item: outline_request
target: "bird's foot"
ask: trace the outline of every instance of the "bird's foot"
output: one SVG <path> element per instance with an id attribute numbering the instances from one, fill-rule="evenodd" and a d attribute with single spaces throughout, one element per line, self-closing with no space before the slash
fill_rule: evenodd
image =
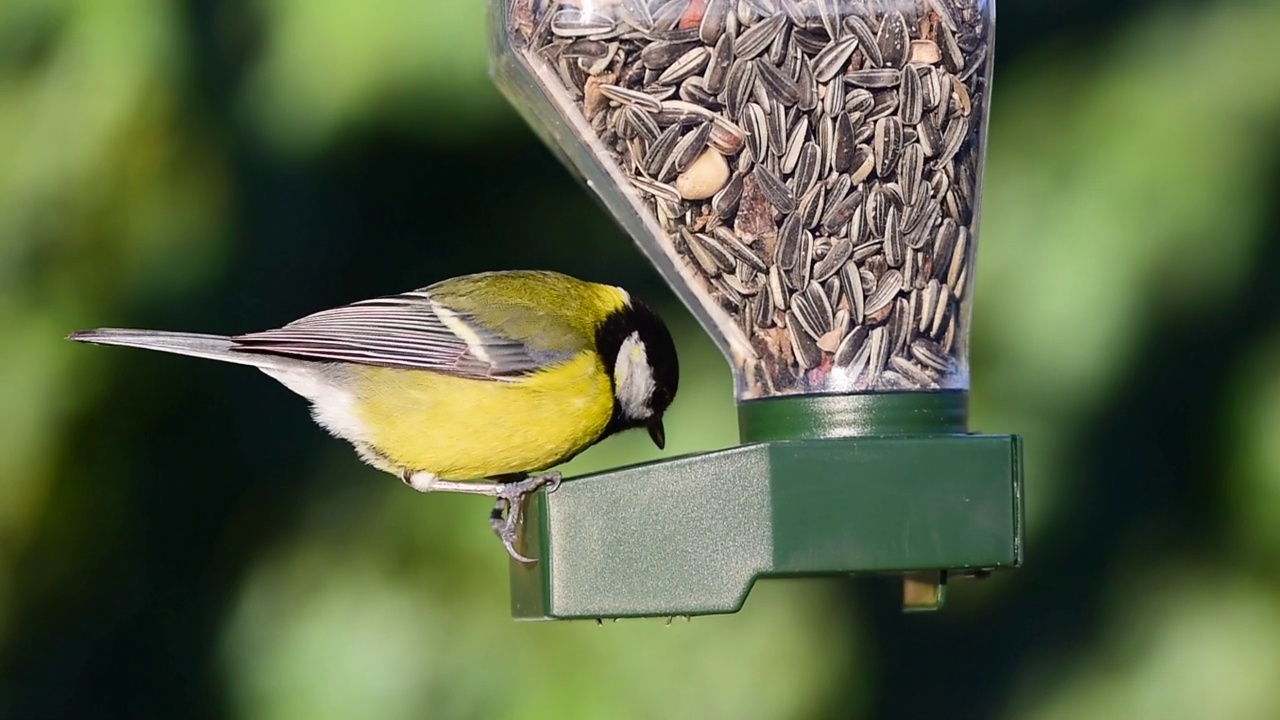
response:
<path id="1" fill-rule="evenodd" d="M 531 563 L 535 561 L 522 555 L 513 548 L 523 505 L 528 496 L 545 487 L 548 492 L 553 492 L 561 485 L 562 475 L 558 471 L 524 476 L 518 475 L 505 477 L 524 477 L 519 480 L 483 483 L 448 481 L 428 472 L 401 471 L 400 476 L 405 484 L 420 492 L 449 492 L 486 495 L 497 499 L 490 515 L 491 526 L 513 558 L 523 563 Z"/>
<path id="2" fill-rule="evenodd" d="M 503 544 L 510 556 L 519 562 L 527 564 L 535 562 L 535 560 L 524 556 L 515 549 L 516 533 L 520 514 L 519 505 L 511 505 L 510 501 L 504 498 L 498 498 L 490 515 L 490 523 L 493 530 Z"/>
<path id="3" fill-rule="evenodd" d="M 528 496 L 545 486 L 548 492 L 554 492 L 559 486 L 562 480 L 562 475 L 556 471 L 533 476 L 527 476 L 524 480 L 502 484 L 500 493 L 490 514 L 490 524 L 512 558 L 526 564 L 534 562 L 517 551 L 514 546 L 523 506 Z"/>

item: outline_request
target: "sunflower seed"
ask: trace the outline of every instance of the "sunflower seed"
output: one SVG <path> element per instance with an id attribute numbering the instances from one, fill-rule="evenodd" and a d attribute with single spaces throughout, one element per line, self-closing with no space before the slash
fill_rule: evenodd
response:
<path id="1" fill-rule="evenodd" d="M 845 102 L 845 111 L 852 113 L 860 113 L 865 116 L 868 113 L 875 107 L 875 97 L 871 91 L 861 88 L 855 88 L 847 90 Z"/>
<path id="2" fill-rule="evenodd" d="M 820 153 L 817 146 L 812 142 L 807 142 L 801 149 L 794 176 L 792 189 L 794 194 L 802 196 L 812 188 L 817 181 L 820 170 L 819 165 Z"/>
<path id="3" fill-rule="evenodd" d="M 815 329 L 819 330 L 819 335 L 824 334 L 834 328 L 834 313 L 826 292 L 818 282 L 810 280 L 803 293 L 806 303 L 816 314 L 817 323 Z"/>
<path id="4" fill-rule="evenodd" d="M 912 143 L 904 148 L 899 162 L 897 175 L 905 200 L 914 203 L 916 198 L 924 195 L 920 191 L 923 182 L 924 154 L 919 144 Z"/>
<path id="5" fill-rule="evenodd" d="M 794 212 L 797 203 L 794 196 L 784 182 L 773 172 L 762 165 L 758 165 L 754 172 L 760 188 L 770 202 L 779 213 L 786 214 Z"/>
<path id="6" fill-rule="evenodd" d="M 952 73 L 959 73 L 965 68 L 965 55 L 959 46 L 951 28 L 944 26 L 939 29 L 937 34 L 940 41 L 941 58 L 945 68 Z"/>
<path id="7" fill-rule="evenodd" d="M 858 325 L 845 335 L 834 355 L 833 364 L 840 367 L 850 367 L 853 363 L 856 356 L 862 353 L 863 357 L 862 361 L 865 366 L 867 347 L 868 331 L 865 326 Z M 851 373 L 856 376 L 857 372 Z"/>
<path id="8" fill-rule="evenodd" d="M 764 85 L 769 97 L 776 99 L 788 106 L 794 105 L 800 100 L 800 90 L 795 81 L 784 73 L 770 62 L 763 60 L 757 60 L 756 65 L 758 81 Z"/>
<path id="9" fill-rule="evenodd" d="M 950 293 L 945 292 L 940 295 L 939 300 L 936 305 L 934 314 L 929 332 L 932 337 L 937 338 L 945 326 L 944 320 L 950 313 L 952 304 Z"/>
<path id="10" fill-rule="evenodd" d="M 681 200 L 679 193 L 674 186 L 667 184 L 650 180 L 640 177 L 635 177 L 630 180 L 637 188 L 657 198 L 671 202 L 676 203 Z"/>
<path id="11" fill-rule="evenodd" d="M 864 206 L 865 220 L 872 235 L 881 238 L 885 235 L 889 211 L 893 205 L 885 185 L 877 183 L 873 185 L 869 194 L 866 205 Z"/>
<path id="12" fill-rule="evenodd" d="M 796 79 L 796 85 L 799 91 L 799 98 L 796 105 L 801 111 L 810 112 L 818 108 L 819 98 L 818 85 L 814 77 L 811 63 L 807 56 L 800 55 L 799 69 Z"/>
<path id="13" fill-rule="evenodd" d="M 855 323 L 860 324 L 865 320 L 865 297 L 860 273 L 854 260 L 849 260 L 840 268 L 839 275 L 845 293 L 850 299 L 850 304 L 852 308 L 852 318 Z"/>
<path id="14" fill-rule="evenodd" d="M 887 212 L 885 232 L 883 240 L 884 250 L 884 255 L 889 266 L 897 268 L 902 266 L 905 250 L 905 246 L 902 235 L 898 227 L 897 209 L 891 206 Z"/>
<path id="15" fill-rule="evenodd" d="M 896 170 L 897 164 L 903 147 L 902 126 L 901 121 L 895 117 L 885 117 L 876 122 L 873 148 L 876 159 L 876 172 L 881 177 L 887 177 Z"/>
<path id="16" fill-rule="evenodd" d="M 923 365 L 939 372 L 945 373 L 950 372 L 953 366 L 953 361 L 947 352 L 938 343 L 925 339 L 918 339 L 911 343 L 910 352 L 913 357 Z"/>
<path id="17" fill-rule="evenodd" d="M 838 234 L 848 225 L 856 210 L 861 207 L 863 200 L 861 191 L 857 191 L 833 204 L 829 203 L 825 214 L 822 220 L 822 227 L 824 231 L 833 234 Z"/>
<path id="18" fill-rule="evenodd" d="M 855 148 L 853 157 L 850 164 L 849 176 L 854 184 L 861 183 L 870 176 L 871 172 L 875 169 L 877 160 L 875 154 L 870 147 L 864 144 L 860 144 Z"/>
<path id="19" fill-rule="evenodd" d="M 736 59 L 731 65 L 725 80 L 726 87 L 725 102 L 733 118 L 741 120 L 745 105 L 751 100 L 751 96 L 755 83 L 755 69 L 753 64 L 743 59 Z"/>
<path id="20" fill-rule="evenodd" d="M 710 57 L 710 51 L 704 47 L 694 47 L 669 65 L 658 77 L 658 83 L 662 85 L 674 85 L 704 70 Z"/>
<path id="21" fill-rule="evenodd" d="M 788 321 L 788 328 L 794 354 L 801 370 L 808 370 L 817 366 L 821 360 L 821 350 L 817 347 L 816 343 L 808 334 L 798 327 L 799 323 L 795 320 L 796 316 L 793 311 L 788 311 L 786 316 Z"/>
<path id="22" fill-rule="evenodd" d="M 588 37 L 606 34 L 614 31 L 615 25 L 613 21 L 604 15 L 593 13 L 585 15 L 574 8 L 563 8 L 553 15 L 550 25 L 550 29 L 553 34 L 565 38 Z"/>
<path id="23" fill-rule="evenodd" d="M 811 57 L 821 52 L 830 42 L 830 36 L 824 31 L 819 31 L 808 29 L 795 29 L 792 34 L 792 39 L 796 48 Z"/>
<path id="24" fill-rule="evenodd" d="M 846 91 L 844 81 L 836 79 L 828 83 L 821 85 L 819 91 L 822 96 L 821 106 L 824 115 L 834 118 L 846 111 Z"/>
<path id="25" fill-rule="evenodd" d="M 769 270 L 767 285 L 769 291 L 768 293 L 774 306 L 780 310 L 786 310 L 788 307 L 788 299 L 778 265 L 772 265 Z"/>
<path id="26" fill-rule="evenodd" d="M 774 99 L 770 102 L 767 114 L 767 126 L 771 150 L 774 155 L 780 155 L 785 152 L 787 139 L 787 111 L 778 100 Z"/>
<path id="27" fill-rule="evenodd" d="M 908 314 L 909 300 L 900 297 L 895 300 L 884 327 L 888 330 L 887 340 L 890 356 L 899 355 L 905 352 L 910 333 L 911 319 Z"/>
<path id="28" fill-rule="evenodd" d="M 858 260 L 865 260 L 877 251 L 876 243 L 870 241 L 870 228 L 866 220 L 866 206 L 862 205 L 856 209 L 850 221 L 848 229 L 848 237 L 854 244 L 854 258 Z M 858 251 L 863 248 L 862 254 Z"/>
<path id="29" fill-rule="evenodd" d="M 681 229 L 681 235 L 684 241 L 684 246 L 695 262 L 709 278 L 717 278 L 721 270 L 714 257 L 706 250 L 705 246 L 693 238 L 693 234 L 685 229 Z"/>
<path id="30" fill-rule="evenodd" d="M 709 57 L 706 71 L 704 77 L 704 86 L 708 92 L 717 95 L 724 90 L 732 65 L 734 44 L 732 35 L 724 34 L 716 42 Z M 715 0 L 715 2 L 728 2 L 728 0 Z"/>
<path id="31" fill-rule="evenodd" d="M 714 236 L 728 252 L 735 256 L 747 266 L 757 272 L 764 273 L 768 271 L 767 265 L 729 229 L 723 227 L 715 228 Z"/>
<path id="32" fill-rule="evenodd" d="M 820 336 L 826 332 L 820 325 L 821 321 L 818 309 L 813 306 L 806 292 L 797 292 L 792 295 L 790 300 L 794 321 L 810 338 L 816 342 Z M 787 322 L 792 323 L 790 316 Z"/>
<path id="33" fill-rule="evenodd" d="M 890 270 L 878 279 L 876 289 L 866 300 L 865 311 L 867 315 L 873 315 L 890 305 L 901 290 L 901 274 L 896 270 Z"/>
<path id="34" fill-rule="evenodd" d="M 724 274 L 721 278 L 725 285 L 736 293 L 736 294 L 744 299 L 755 295 L 759 292 L 759 288 L 741 279 L 736 271 L 732 274 Z"/>
<path id="35" fill-rule="evenodd" d="M 746 133 L 741 127 L 722 117 L 717 116 L 712 119 L 712 129 L 708 144 L 723 155 L 730 156 L 737 154 L 741 149 L 745 141 Z"/>
<path id="36" fill-rule="evenodd" d="M 668 68 L 684 55 L 689 52 L 701 48 L 697 40 L 674 41 L 668 40 L 650 43 L 641 50 L 639 58 L 644 67 L 650 70 L 662 71 Z"/>
<path id="37" fill-rule="evenodd" d="M 923 92 L 920 77 L 915 70 L 910 67 L 904 71 L 899 93 L 899 104 L 898 109 L 899 117 L 904 125 L 913 126 L 919 123 L 922 117 L 924 105 L 923 100 Z"/>
<path id="38" fill-rule="evenodd" d="M 895 355 L 890 360 L 890 366 L 909 382 L 909 386 L 930 387 L 935 383 L 935 378 L 925 369 L 908 359 L 899 355 Z"/>
<path id="39" fill-rule="evenodd" d="M 858 41 L 860 47 L 867 56 L 873 66 L 880 66 L 884 63 L 874 34 L 864 18 L 858 15 L 851 15 L 845 19 L 845 27 Z"/>
<path id="40" fill-rule="evenodd" d="M 931 279 L 920 294 L 916 317 L 918 333 L 926 333 L 931 324 L 932 319 L 939 297 L 940 283 L 935 279 Z"/>
<path id="41" fill-rule="evenodd" d="M 792 20 L 790 24 L 785 22 L 779 32 L 773 35 L 765 56 L 769 61 L 775 65 L 779 65 L 784 61 L 790 42 L 792 23 L 796 22 L 794 18 L 788 18 Z M 785 2 L 788 0 L 781 0 Z"/>
<path id="42" fill-rule="evenodd" d="M 764 158 L 768 150 L 769 137 L 767 128 L 768 118 L 761 106 L 755 103 L 747 103 L 745 111 L 744 128 L 746 135 L 747 146 L 750 150 L 753 157 Z"/>
<path id="43" fill-rule="evenodd" d="M 835 134 L 833 141 L 832 159 L 834 171 L 838 173 L 849 173 L 853 168 L 853 163 L 856 144 L 851 115 L 843 112 L 836 121 Z"/>
<path id="44" fill-rule="evenodd" d="M 782 29 L 787 19 L 785 15 L 778 13 L 758 22 L 740 33 L 736 41 L 736 57 L 746 59 L 752 59 L 764 52 Z"/>
<path id="45" fill-rule="evenodd" d="M 969 231 L 963 226 L 959 226 L 957 230 L 957 236 L 947 275 L 947 285 L 954 294 L 959 286 L 960 275 L 964 268 L 969 238 Z"/>
<path id="46" fill-rule="evenodd" d="M 732 175 L 726 185 L 712 197 L 711 205 L 714 213 L 722 217 L 727 217 L 736 213 L 741 196 L 743 187 L 740 175 Z"/>
<path id="47" fill-rule="evenodd" d="M 729 283 L 729 279 L 734 276 L 731 275 L 727 276 L 721 276 L 712 278 L 711 283 L 714 288 L 718 290 L 722 298 L 730 305 L 733 310 L 740 310 L 746 302 L 746 298 L 742 295 Z"/>
<path id="48" fill-rule="evenodd" d="M 711 45 L 723 38 L 731 8 L 732 0 L 706 0 L 703 10 L 703 14 L 699 24 L 699 38 L 704 44 Z"/>
<path id="49" fill-rule="evenodd" d="M 700 156 L 707 145 L 711 130 L 711 123 L 703 123 L 694 130 L 686 134 L 673 148 L 670 160 L 673 164 L 677 172 L 682 172 Z"/>
<path id="50" fill-rule="evenodd" d="M 845 82 L 861 88 L 891 88 L 900 84 L 903 72 L 899 69 L 893 68 L 874 68 L 850 72 L 844 76 Z"/>
<path id="51" fill-rule="evenodd" d="M 754 304 L 755 313 L 753 320 L 756 327 L 763 328 L 767 328 L 772 327 L 775 308 L 771 292 L 761 292 L 755 297 Z"/>
<path id="52" fill-rule="evenodd" d="M 880 51 L 881 60 L 878 64 L 885 67 L 901 68 L 905 63 L 907 56 L 910 40 L 906 21 L 901 12 L 892 12 L 886 14 L 882 20 L 876 43 Z"/>
<path id="53" fill-rule="evenodd" d="M 888 333 L 886 327 L 876 327 L 869 333 L 868 344 L 870 348 L 867 370 L 873 378 L 881 375 L 884 371 L 889 353 Z"/>
<path id="54" fill-rule="evenodd" d="M 661 108 L 661 101 L 649 94 L 609 84 L 601 84 L 597 88 L 602 95 L 623 105 L 635 105 L 638 109 L 650 112 L 658 112 Z"/>
<path id="55" fill-rule="evenodd" d="M 818 82 L 825 83 L 836 77 L 844 69 L 858 45 L 857 38 L 851 36 L 826 46 L 814 59 L 814 77 Z"/>
<path id="56" fill-rule="evenodd" d="M 943 145 L 936 162 L 942 164 L 949 163 L 959 151 L 968 134 L 968 120 L 963 117 L 954 117 L 949 123 L 943 135 Z"/>
<path id="57" fill-rule="evenodd" d="M 783 223 L 779 232 L 775 251 L 774 262 L 782 269 L 789 270 L 798 266 L 802 260 L 802 249 L 803 229 L 802 224 L 797 216 L 791 216 Z"/>
<path id="58" fill-rule="evenodd" d="M 813 258 L 813 236 L 808 230 L 802 230 L 800 237 L 799 254 L 800 260 L 795 267 L 783 271 L 783 278 L 787 286 L 793 289 L 797 289 L 805 287 L 811 279 L 811 273 Z"/>
<path id="59" fill-rule="evenodd" d="M 690 233 L 693 244 L 700 244 L 704 250 L 712 259 L 722 273 L 732 273 L 735 269 L 737 264 L 734 259 L 716 239 L 704 233 Z"/>
<path id="60" fill-rule="evenodd" d="M 843 266 L 852 254 L 853 248 L 852 242 L 847 238 L 838 238 L 832 245 L 830 250 L 815 266 L 813 272 L 814 279 L 821 282 L 833 277 Z"/>
<path id="61" fill-rule="evenodd" d="M 820 184 L 814 186 L 801 197 L 797 210 L 797 214 L 801 219 L 802 226 L 813 231 L 820 224 L 825 201 L 826 193 L 825 187 Z"/>
<path id="62" fill-rule="evenodd" d="M 790 174 L 794 172 L 802 149 L 808 136 L 809 125 L 807 116 L 802 116 L 795 125 L 787 142 L 785 151 L 780 160 L 780 169 L 785 174 Z"/>

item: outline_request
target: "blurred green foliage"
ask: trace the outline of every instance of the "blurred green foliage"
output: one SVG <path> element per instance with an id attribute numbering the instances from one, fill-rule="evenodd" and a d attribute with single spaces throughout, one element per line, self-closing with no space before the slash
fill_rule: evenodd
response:
<path id="1" fill-rule="evenodd" d="M 0 717 L 472 718 L 596 717 L 873 718 L 1274 718 L 1280 710 L 1280 333 L 1280 172 L 1280 65 L 1269 59 L 1280 24 L 1280 2 L 1002 3 L 974 327 L 974 427 L 1025 435 L 1031 518 L 1028 568 L 955 588 L 939 616 L 901 616 L 892 586 L 870 581 L 763 582 L 736 616 L 673 623 L 513 624 L 507 615 L 506 568 L 475 498 L 419 496 L 366 466 L 308 421 L 302 401 L 247 369 L 64 342 L 70 329 L 116 324 L 224 332 L 263 328 L 330 305 L 481 269 L 539 266 L 623 284 L 655 300 L 677 328 L 685 379 L 668 427 L 669 455 L 734 444 L 737 434 L 726 365 L 621 232 L 524 127 L 486 79 L 484 5 L 473 1 L 6 0 L 0 4 L 0 453 Z M 576 473 L 656 457 L 642 435 L 613 438 L 566 467 Z"/>

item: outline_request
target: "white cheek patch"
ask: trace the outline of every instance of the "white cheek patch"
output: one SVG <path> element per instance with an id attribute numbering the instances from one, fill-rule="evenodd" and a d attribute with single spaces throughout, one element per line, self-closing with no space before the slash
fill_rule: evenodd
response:
<path id="1" fill-rule="evenodd" d="M 653 415 L 649 403 L 656 386 L 644 343 L 639 338 L 638 332 L 634 332 L 622 342 L 614 367 L 615 395 L 626 417 L 642 420 Z"/>

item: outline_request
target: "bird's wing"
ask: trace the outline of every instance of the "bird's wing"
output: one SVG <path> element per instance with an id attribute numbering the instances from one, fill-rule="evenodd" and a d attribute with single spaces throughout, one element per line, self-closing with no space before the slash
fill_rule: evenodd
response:
<path id="1" fill-rule="evenodd" d="M 271 354 L 324 362 L 344 362 L 430 371 L 475 379 L 512 380 L 568 358 L 569 353 L 539 352 L 482 324 L 470 314 L 451 309 L 423 289 L 397 295 L 361 301 L 306 316 L 280 328 L 232 337 L 233 351 Z"/>

